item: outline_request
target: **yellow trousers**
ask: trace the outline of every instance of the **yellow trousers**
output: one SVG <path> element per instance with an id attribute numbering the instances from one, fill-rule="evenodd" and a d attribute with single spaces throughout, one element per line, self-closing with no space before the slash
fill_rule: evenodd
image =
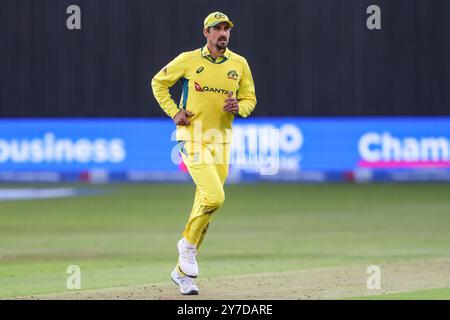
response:
<path id="1" fill-rule="evenodd" d="M 190 141 L 180 141 L 179 146 L 183 161 L 187 168 L 196 186 L 194 202 L 188 221 L 183 232 L 183 236 L 191 243 L 196 244 L 198 250 L 207 232 L 213 213 L 222 206 L 225 199 L 224 186 L 228 173 L 230 154 L 229 144 L 206 144 Z"/>

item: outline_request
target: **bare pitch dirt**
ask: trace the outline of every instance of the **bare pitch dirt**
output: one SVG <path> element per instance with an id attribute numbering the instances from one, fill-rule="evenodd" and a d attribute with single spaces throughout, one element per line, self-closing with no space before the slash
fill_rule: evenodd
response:
<path id="1" fill-rule="evenodd" d="M 254 274 L 197 280 L 200 290 L 200 296 L 181 296 L 178 292 L 178 288 L 170 281 L 163 283 L 94 290 L 88 290 L 22 297 L 16 297 L 16 299 L 94 299 L 98 300 L 111 299 L 142 299 L 157 300 L 180 299 L 309 299 L 335 299 L 359 296 L 378 295 L 390 292 L 397 292 L 436 288 L 450 287 L 450 259 L 440 259 L 427 261 L 415 262 L 393 263 L 378 265 L 381 269 L 381 289 L 368 290 L 366 282 L 369 276 L 367 272 L 367 266 L 357 266 L 333 268 L 325 268 L 273 273 Z"/>

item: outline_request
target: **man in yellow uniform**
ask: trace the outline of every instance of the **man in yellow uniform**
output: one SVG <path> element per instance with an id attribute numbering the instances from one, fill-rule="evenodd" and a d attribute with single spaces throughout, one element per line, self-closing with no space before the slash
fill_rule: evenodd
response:
<path id="1" fill-rule="evenodd" d="M 196 186 L 194 203 L 189 219 L 183 232 L 183 237 L 177 244 L 179 255 L 178 263 L 171 275 L 172 280 L 180 286 L 180 293 L 187 295 L 198 294 L 198 289 L 193 280 L 199 273 L 196 256 L 208 228 L 212 215 L 224 202 L 225 196 L 223 187 L 228 174 L 232 123 L 235 116 L 246 117 L 252 112 L 256 104 L 255 90 L 251 71 L 245 58 L 227 49 L 233 24 L 224 13 L 215 12 L 205 17 L 203 33 L 208 43 L 202 48 L 180 54 L 152 78 L 153 93 L 160 106 L 173 120 L 177 126 L 176 135 L 182 158 Z M 182 84 L 182 96 L 178 107 L 171 97 L 169 90 L 180 79 Z"/>

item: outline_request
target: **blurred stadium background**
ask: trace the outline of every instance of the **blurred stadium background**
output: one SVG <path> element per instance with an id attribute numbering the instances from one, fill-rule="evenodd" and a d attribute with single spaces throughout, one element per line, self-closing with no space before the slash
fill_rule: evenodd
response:
<path id="1" fill-rule="evenodd" d="M 190 210 L 193 188 L 184 166 L 180 163 L 172 136 L 174 126 L 151 96 L 150 81 L 154 74 L 181 52 L 203 47 L 202 21 L 210 11 L 223 11 L 235 22 L 229 48 L 247 58 L 254 75 L 258 104 L 251 118 L 235 120 L 233 162 L 230 169 L 227 203 L 212 229 L 209 244 L 204 248 L 205 274 L 212 277 L 239 273 L 270 272 L 407 259 L 448 258 L 450 146 L 450 2 L 445 0 L 344 1 L 326 0 L 234 0 L 218 3 L 213 1 L 99 0 L 2 0 L 0 15 L 0 284 L 0 297 L 64 291 L 65 265 L 78 264 L 87 272 L 83 288 L 100 288 L 165 281 L 175 258 L 173 246 Z M 381 30 L 367 29 L 368 7 L 376 3 L 381 9 Z M 68 5 L 81 7 L 81 30 L 67 30 Z M 270 150 L 272 128 L 280 129 L 279 150 Z M 262 247 L 258 239 L 271 234 L 271 245 Z M 180 87 L 175 86 L 173 98 L 179 100 Z"/>

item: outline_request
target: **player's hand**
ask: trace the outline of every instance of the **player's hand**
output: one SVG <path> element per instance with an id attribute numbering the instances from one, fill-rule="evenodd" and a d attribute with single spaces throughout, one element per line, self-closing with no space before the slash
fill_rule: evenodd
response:
<path id="1" fill-rule="evenodd" d="M 190 125 L 190 121 L 187 119 L 193 116 L 195 115 L 191 112 L 187 110 L 181 110 L 174 116 L 173 120 L 176 125 L 183 126 L 188 126 Z"/>
<path id="2" fill-rule="evenodd" d="M 234 98 L 233 95 L 233 91 L 230 91 L 226 100 L 225 101 L 223 109 L 223 111 L 227 112 L 231 112 L 235 114 L 237 114 L 239 111 L 239 106 L 238 101 L 235 96 Z"/>

